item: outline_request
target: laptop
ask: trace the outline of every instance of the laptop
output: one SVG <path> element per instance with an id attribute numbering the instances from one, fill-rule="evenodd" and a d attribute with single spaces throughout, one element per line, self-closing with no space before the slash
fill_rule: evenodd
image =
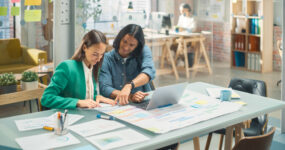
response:
<path id="1" fill-rule="evenodd" d="M 158 88 L 154 91 L 147 92 L 150 94 L 140 103 L 131 103 L 131 105 L 133 105 L 139 108 L 146 110 L 150 110 L 155 108 L 164 107 L 174 104 L 177 104 L 181 98 L 184 92 L 184 91 L 188 84 L 187 82 L 183 82 L 185 83 L 176 84 L 162 87 Z"/>

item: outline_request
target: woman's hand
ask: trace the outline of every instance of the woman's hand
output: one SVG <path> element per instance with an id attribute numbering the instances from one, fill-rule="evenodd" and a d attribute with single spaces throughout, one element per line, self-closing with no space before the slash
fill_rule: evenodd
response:
<path id="1" fill-rule="evenodd" d="M 131 98 L 132 101 L 137 103 L 143 101 L 145 97 L 149 95 L 148 93 L 144 93 L 144 92 L 139 91 L 134 94 L 133 95 Z"/>
<path id="2" fill-rule="evenodd" d="M 100 104 L 100 102 L 112 105 L 113 106 L 117 104 L 116 101 L 113 100 L 102 96 L 101 95 L 97 95 L 96 98 L 96 102 L 99 102 Z"/>
<path id="3" fill-rule="evenodd" d="M 77 107 L 82 108 L 89 108 L 90 109 L 91 108 L 100 107 L 100 106 L 99 102 L 95 101 L 91 99 L 87 99 L 85 100 L 78 100 L 77 105 Z"/>
<path id="4" fill-rule="evenodd" d="M 123 88 L 118 94 L 115 100 L 116 103 L 120 102 L 118 103 L 121 105 L 125 105 L 129 103 L 129 97 L 131 90 L 132 87 L 131 84 L 126 84 Z"/>

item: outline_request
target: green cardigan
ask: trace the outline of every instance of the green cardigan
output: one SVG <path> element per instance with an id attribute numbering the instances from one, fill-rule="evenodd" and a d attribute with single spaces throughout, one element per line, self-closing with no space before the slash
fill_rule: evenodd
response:
<path id="1" fill-rule="evenodd" d="M 41 101 L 42 106 L 49 108 L 55 108 L 72 109 L 76 108 L 77 103 L 79 99 L 84 100 L 86 96 L 86 87 L 85 76 L 82 62 L 80 62 L 73 60 L 66 60 L 61 63 L 57 66 L 54 74 L 49 85 L 48 86 L 45 90 L 43 95 Z M 95 82 L 94 77 L 93 75 L 94 93 L 94 98 L 95 100 L 97 95 L 96 86 L 96 80 Z"/>

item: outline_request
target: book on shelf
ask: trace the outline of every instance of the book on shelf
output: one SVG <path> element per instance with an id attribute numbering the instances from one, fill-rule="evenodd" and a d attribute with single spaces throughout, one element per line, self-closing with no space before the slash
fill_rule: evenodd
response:
<path id="1" fill-rule="evenodd" d="M 250 24 L 250 34 L 260 34 L 260 19 L 254 18 L 252 20 L 251 18 L 249 22 Z"/>

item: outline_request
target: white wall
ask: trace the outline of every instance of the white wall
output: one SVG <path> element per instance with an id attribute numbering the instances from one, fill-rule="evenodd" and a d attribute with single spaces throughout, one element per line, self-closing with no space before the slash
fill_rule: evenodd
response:
<path id="1" fill-rule="evenodd" d="M 274 0 L 274 9 L 273 7 L 274 15 L 274 21 L 273 19 L 274 24 L 279 25 L 277 26 L 282 26 L 282 0 Z"/>

